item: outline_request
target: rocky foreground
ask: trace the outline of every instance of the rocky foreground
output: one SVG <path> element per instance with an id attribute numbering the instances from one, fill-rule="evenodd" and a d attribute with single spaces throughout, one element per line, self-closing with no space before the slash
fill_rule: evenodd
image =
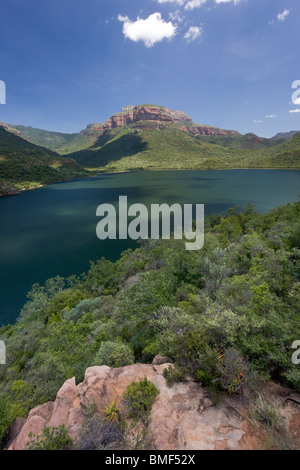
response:
<path id="1" fill-rule="evenodd" d="M 146 377 L 156 385 L 160 392 L 152 408 L 148 440 L 152 449 L 162 450 L 252 450 L 265 448 L 267 437 L 265 431 L 253 425 L 249 419 L 247 406 L 240 399 L 234 398 L 222 399 L 218 404 L 214 404 L 210 393 L 198 383 L 191 379 L 171 386 L 167 385 L 163 372 L 170 364 L 155 365 L 161 361 L 155 359 L 152 365 L 137 364 L 117 369 L 104 366 L 87 368 L 83 382 L 77 385 L 74 378 L 67 380 L 58 392 L 55 401 L 46 403 L 31 410 L 27 420 L 18 420 L 11 429 L 9 450 L 24 450 L 29 439 L 28 433 L 38 435 L 42 433 L 45 426 L 56 427 L 64 423 L 73 441 L 73 448 L 78 448 L 80 441 L 80 431 L 88 419 L 84 410 L 93 403 L 98 414 L 111 399 L 121 399 L 126 388 L 134 380 Z M 291 390 L 269 383 L 266 390 L 269 397 L 281 403 L 281 415 L 293 439 L 300 444 L 300 395 L 293 394 Z"/>

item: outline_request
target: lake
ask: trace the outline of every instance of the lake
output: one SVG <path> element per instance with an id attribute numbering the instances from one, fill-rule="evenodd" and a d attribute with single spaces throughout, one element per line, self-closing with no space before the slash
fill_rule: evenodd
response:
<path id="1" fill-rule="evenodd" d="M 220 212 L 237 205 L 244 210 L 249 202 L 254 204 L 257 211 L 261 213 L 280 205 L 297 201 L 300 193 L 300 172 L 287 170 L 228 170 L 224 171 L 176 171 L 142 172 L 111 174 L 54 184 L 41 188 L 24 192 L 20 196 L 0 198 L 0 325 L 15 322 L 26 299 L 26 295 L 34 282 L 43 284 L 46 279 L 55 275 L 68 276 L 82 273 L 88 269 L 90 260 L 95 261 L 103 256 L 111 260 L 116 260 L 125 249 L 135 247 L 137 243 L 129 240 L 101 241 L 96 237 L 96 225 L 99 220 L 96 216 L 96 208 L 103 203 L 118 204 L 119 196 L 128 196 L 128 205 L 137 202 L 149 205 L 156 203 L 205 204 L 205 213 Z"/>

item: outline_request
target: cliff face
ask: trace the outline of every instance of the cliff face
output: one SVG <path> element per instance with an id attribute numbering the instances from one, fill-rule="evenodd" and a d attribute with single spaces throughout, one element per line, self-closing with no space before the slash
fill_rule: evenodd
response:
<path id="1" fill-rule="evenodd" d="M 192 118 L 182 111 L 174 111 L 160 106 L 148 105 L 144 105 L 140 106 L 129 106 L 123 107 L 121 113 L 114 114 L 104 123 L 89 124 L 88 129 L 92 131 L 103 131 L 106 129 L 121 127 L 125 127 L 132 124 L 139 123 L 139 126 L 143 128 L 150 128 L 149 123 L 151 121 L 151 128 L 159 128 L 161 124 L 164 125 L 176 124 L 182 131 L 198 135 L 227 135 L 238 134 L 234 131 L 228 131 L 216 127 L 193 124 Z"/>
<path id="2" fill-rule="evenodd" d="M 64 423 L 73 441 L 73 448 L 79 448 L 82 427 L 86 424 L 88 417 L 84 411 L 92 404 L 96 414 L 100 415 L 106 405 L 112 400 L 121 400 L 126 387 L 132 382 L 146 377 L 157 386 L 160 392 L 153 404 L 149 428 L 149 448 L 160 450 L 232 450 L 258 449 L 265 445 L 266 435 L 256 427 L 252 426 L 247 418 L 248 411 L 240 400 L 228 397 L 215 405 L 209 392 L 191 379 L 168 386 L 162 372 L 172 364 L 155 365 L 161 362 L 154 360 L 152 365 L 138 364 L 117 369 L 113 369 L 106 366 L 92 367 L 86 370 L 84 381 L 76 386 L 75 378 L 67 380 L 58 392 L 56 400 L 34 408 L 24 423 L 17 422 L 11 433 L 13 437 L 9 450 L 24 450 L 29 439 L 27 435 L 31 432 L 37 435 L 41 434 L 45 426 L 56 427 Z M 291 432 L 295 438 L 299 438 L 299 408 L 300 396 L 294 396 L 294 403 L 289 400 L 289 390 L 270 385 L 269 395 L 275 394 L 285 399 L 284 416 Z"/>

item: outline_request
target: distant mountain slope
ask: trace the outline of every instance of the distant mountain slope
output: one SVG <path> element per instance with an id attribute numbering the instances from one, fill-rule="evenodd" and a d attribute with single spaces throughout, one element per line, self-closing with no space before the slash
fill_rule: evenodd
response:
<path id="1" fill-rule="evenodd" d="M 298 131 L 292 131 L 284 133 L 279 133 L 272 137 L 270 140 L 282 140 L 284 141 L 289 139 L 293 137 L 298 133 L 300 132 L 300 130 L 296 130 Z"/>
<path id="2" fill-rule="evenodd" d="M 290 169 L 288 168 L 300 169 L 300 132 L 290 139 L 276 146 L 246 153 L 242 155 L 239 161 L 242 168 L 283 168 Z"/>
<path id="3" fill-rule="evenodd" d="M 285 141 L 287 139 L 279 136 L 277 139 L 273 139 L 263 138 L 259 137 L 253 133 L 248 133 L 244 135 L 239 134 L 233 135 L 212 135 L 208 136 L 204 135 L 198 136 L 197 137 L 200 141 L 223 146 L 232 149 L 259 149 L 271 147 L 279 144 Z"/>
<path id="4" fill-rule="evenodd" d="M 17 193 L 19 189 L 34 187 L 44 184 L 80 176 L 84 176 L 88 173 L 73 160 L 61 157 L 57 154 L 46 148 L 37 146 L 6 130 L 4 127 L 0 126 L 0 195 L 11 194 Z"/>
<path id="5" fill-rule="evenodd" d="M 41 146 L 46 147 L 54 151 L 65 145 L 73 140 L 77 135 L 76 133 L 71 134 L 49 131 L 31 127 L 31 126 L 16 125 L 10 124 L 11 127 L 18 130 L 21 134 L 24 137 L 30 142 Z"/>

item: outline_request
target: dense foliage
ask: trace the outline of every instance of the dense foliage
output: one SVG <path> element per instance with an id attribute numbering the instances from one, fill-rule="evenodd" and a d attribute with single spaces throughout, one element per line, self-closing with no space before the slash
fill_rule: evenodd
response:
<path id="1" fill-rule="evenodd" d="M 33 406 L 52 400 L 66 379 L 75 376 L 77 381 L 82 381 L 86 367 L 107 362 L 114 367 L 134 362 L 151 362 L 156 354 L 170 356 L 178 365 L 180 378 L 182 373 L 189 372 L 203 383 L 233 394 L 247 378 L 255 374 L 266 380 L 270 378 L 300 390 L 300 367 L 292 364 L 292 343 L 300 338 L 299 308 L 300 278 L 300 202 L 269 211 L 266 215 L 258 215 L 250 205 L 243 214 L 236 207 L 222 215 L 212 215 L 206 218 L 205 246 L 199 251 L 186 251 L 184 242 L 179 240 L 154 240 L 142 242 L 137 250 L 125 252 L 116 263 L 103 259 L 91 264 L 90 270 L 79 278 L 64 279 L 60 277 L 48 280 L 44 286 L 34 285 L 17 323 L 0 329 L 0 338 L 7 344 L 7 364 L 0 366 L 0 434 L 4 435 L 9 423 L 18 416 L 25 416 Z"/>

